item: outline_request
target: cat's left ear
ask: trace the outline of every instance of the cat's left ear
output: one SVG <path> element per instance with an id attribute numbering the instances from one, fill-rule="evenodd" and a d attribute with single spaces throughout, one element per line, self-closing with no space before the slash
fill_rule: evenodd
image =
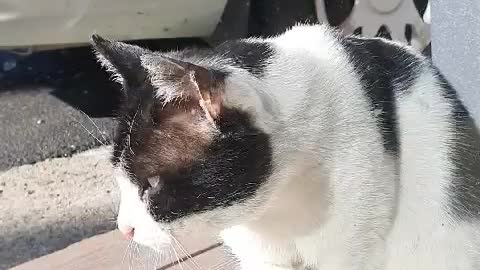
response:
<path id="1" fill-rule="evenodd" d="M 115 81 L 124 85 L 128 84 L 130 85 L 141 84 L 145 79 L 147 75 L 141 64 L 141 56 L 152 52 L 137 46 L 115 41 L 109 41 L 96 34 L 91 36 L 91 42 L 96 53 L 96 55 L 99 61 L 112 75 Z"/>
<path id="2" fill-rule="evenodd" d="M 167 56 L 158 54 L 149 54 L 141 57 L 143 66 L 148 72 L 150 81 L 156 91 L 156 96 L 166 104 L 172 102 L 185 100 L 192 101 L 197 104 L 213 119 L 219 118 L 222 109 L 224 97 L 224 84 L 226 73 L 221 71 L 201 66 L 181 60 L 171 58 Z"/>

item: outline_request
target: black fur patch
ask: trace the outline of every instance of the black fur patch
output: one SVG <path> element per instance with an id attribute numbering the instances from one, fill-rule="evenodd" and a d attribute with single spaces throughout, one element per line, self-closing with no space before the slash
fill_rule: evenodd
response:
<path id="1" fill-rule="evenodd" d="M 165 172 L 160 175 L 165 184 L 162 190 L 150 196 L 150 210 L 153 217 L 157 220 L 168 222 L 192 214 L 210 210 L 219 207 L 225 207 L 242 202 L 255 194 L 257 190 L 270 174 L 272 169 L 272 151 L 269 136 L 253 126 L 249 116 L 245 113 L 231 109 L 224 109 L 222 116 L 217 124 L 221 132 L 213 141 L 204 155 L 195 162 L 189 166 Z M 125 114 L 120 117 L 112 160 L 116 165 L 123 154 L 125 169 L 129 174 L 133 182 L 139 185 L 139 196 L 142 196 L 143 191 L 147 188 L 145 179 L 139 179 L 133 165 L 135 158 L 142 153 L 137 152 L 142 143 L 141 132 L 153 127 L 141 117 L 137 110 L 148 107 L 148 98 L 144 100 L 138 100 L 137 105 L 132 104 L 124 108 Z M 136 120 L 131 127 L 131 120 Z M 132 132 L 131 136 L 127 135 Z"/>
<path id="2" fill-rule="evenodd" d="M 451 208 L 452 214 L 461 219 L 466 220 L 474 218 L 480 218 L 480 137 L 479 130 L 474 121 L 465 107 L 459 99 L 456 92 L 437 69 L 437 75 L 441 82 L 445 97 L 449 99 L 454 108 L 452 117 L 455 124 L 455 139 L 451 146 L 451 158 L 454 164 L 454 176 L 452 184 L 450 188 L 451 201 Z"/>
<path id="3" fill-rule="evenodd" d="M 246 70 L 257 77 L 262 77 L 268 64 L 269 59 L 274 55 L 274 51 L 271 45 L 267 42 L 260 42 L 254 41 L 248 42 L 240 40 L 234 41 L 228 41 L 223 43 L 214 49 L 215 52 L 220 55 L 233 61 L 234 65 Z"/>
<path id="4" fill-rule="evenodd" d="M 204 48 L 191 48 L 175 53 L 178 57 L 186 61 L 195 61 L 199 59 L 220 58 L 230 60 L 233 66 L 244 69 L 256 77 L 261 78 L 264 74 L 270 58 L 274 55 L 274 48 L 268 42 L 258 41 L 230 40 L 223 43 L 212 49 Z M 229 73 L 225 71 L 220 71 L 226 74 Z"/>
<path id="5" fill-rule="evenodd" d="M 139 196 L 143 197 L 143 192 L 149 188 L 148 177 L 160 177 L 163 184 L 162 188 L 154 193 L 150 192 L 148 197 L 151 214 L 155 219 L 168 222 L 191 214 L 210 210 L 219 207 L 225 207 L 244 201 L 254 195 L 258 189 L 271 173 L 272 167 L 272 152 L 269 136 L 254 126 L 248 114 L 231 108 L 222 108 L 219 118 L 215 120 L 219 132 L 212 141 L 204 139 L 199 131 L 194 130 L 199 119 L 190 113 L 195 106 L 187 102 L 183 104 L 164 105 L 154 97 L 155 90 L 148 80 L 138 80 L 133 76 L 128 76 L 124 85 L 126 92 L 118 116 L 118 124 L 114 144 L 112 163 L 117 166 L 123 166 L 130 178 L 139 188 Z M 256 76 L 262 76 L 269 57 L 273 56 L 273 51 L 268 44 L 258 42 L 232 41 L 223 44 L 215 49 L 191 49 L 172 54 L 182 61 L 187 61 L 202 58 L 229 58 L 236 65 L 247 70 Z M 220 88 L 229 72 L 219 70 L 210 70 L 214 76 L 210 77 L 213 87 Z M 145 72 L 142 68 L 135 69 L 141 76 Z M 131 84 L 132 77 L 137 83 Z"/>
<path id="6" fill-rule="evenodd" d="M 151 197 L 151 212 L 156 220 L 171 221 L 191 214 L 205 211 L 220 207 L 225 207 L 239 203 L 254 195 L 259 187 L 271 173 L 272 165 L 272 150 L 270 145 L 269 136 L 253 126 L 248 115 L 239 111 L 226 109 L 222 115 L 222 120 L 218 122 L 221 133 L 212 143 L 204 157 L 200 159 L 191 166 L 159 176 L 166 181 L 164 188 L 159 192 Z"/>
<path id="7" fill-rule="evenodd" d="M 155 96 L 156 89 L 147 78 L 145 69 L 141 64 L 140 57 L 151 53 L 140 48 L 121 43 L 113 43 L 94 35 L 93 41 L 98 51 L 114 65 L 124 76 L 124 86 L 126 94 L 119 110 L 117 130 L 115 135 L 112 162 L 115 166 L 123 166 L 131 181 L 137 185 L 140 198 L 148 200 L 151 213 L 155 219 L 168 222 L 191 214 L 210 210 L 219 207 L 225 207 L 244 201 L 254 195 L 272 171 L 272 152 L 269 136 L 254 126 L 248 114 L 235 109 L 222 107 L 218 110 L 219 115 L 214 119 L 217 129 L 213 128 L 195 96 L 173 101 L 166 104 Z M 215 49 L 194 49 L 171 53 L 172 61 L 186 69 L 194 66 L 187 61 L 221 57 L 231 59 L 234 64 L 249 71 L 256 76 L 263 76 L 268 59 L 273 55 L 273 50 L 267 43 L 239 41 L 232 41 L 223 44 Z M 201 90 L 210 89 L 209 97 L 211 102 L 220 100 L 228 72 L 209 68 L 207 73 L 197 72 L 195 77 Z M 152 177 L 160 177 L 162 187 L 156 189 L 150 186 L 148 179 Z M 189 87 L 181 83 L 181 87 Z"/>
<path id="8" fill-rule="evenodd" d="M 129 91 L 129 95 L 123 97 L 117 117 L 117 124 L 113 141 L 113 151 L 111 159 L 112 164 L 116 166 L 121 160 L 122 155 L 124 155 L 124 161 L 128 163 L 131 162 L 132 154 L 128 151 L 124 154 L 126 148 L 131 148 L 133 143 L 134 145 L 140 143 L 137 141 L 132 141 L 131 133 L 134 133 L 139 130 L 142 126 L 149 125 L 149 119 L 145 118 L 146 111 L 152 104 L 153 93 L 154 89 L 150 84 L 146 84 L 136 87 L 133 91 Z M 130 86 L 124 85 L 125 89 Z"/>
<path id="9" fill-rule="evenodd" d="M 353 37 L 347 37 L 341 41 L 353 64 L 356 72 L 360 75 L 365 93 L 370 99 L 372 111 L 378 112 L 377 119 L 380 131 L 383 137 L 383 142 L 385 150 L 393 155 L 398 155 L 399 148 L 398 127 L 396 117 L 395 96 L 402 93 L 410 88 L 418 75 L 417 68 L 422 62 L 412 54 L 401 48 L 378 39 L 361 39 Z"/>

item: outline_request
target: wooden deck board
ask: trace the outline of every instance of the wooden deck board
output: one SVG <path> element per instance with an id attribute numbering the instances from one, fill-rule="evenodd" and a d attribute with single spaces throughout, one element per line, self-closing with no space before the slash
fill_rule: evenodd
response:
<path id="1" fill-rule="evenodd" d="M 124 240 L 117 231 L 112 231 L 107 233 L 83 240 L 64 249 L 56 252 L 33 260 L 15 267 L 11 270 L 95 270 L 114 270 L 159 269 L 163 270 L 192 269 L 198 269 L 197 265 L 206 270 L 213 269 L 232 269 L 228 263 L 232 261 L 215 239 L 208 235 L 198 235 L 194 237 L 191 236 L 178 239 L 183 245 L 188 254 L 194 257 L 192 260 L 189 256 L 185 256 L 185 252 L 177 248 L 176 252 L 179 258 L 186 257 L 181 266 L 171 261 L 176 258 L 173 252 L 171 258 L 153 259 L 152 253 L 145 249 L 141 249 L 130 248 L 130 252 L 126 253 L 128 242 Z"/>
<path id="2" fill-rule="evenodd" d="M 239 269 L 235 265 L 235 260 L 230 256 L 226 254 L 222 247 L 217 247 L 213 249 L 192 258 L 184 262 L 180 265 L 173 265 L 158 269 L 159 270 L 214 270 L 235 270 Z"/>

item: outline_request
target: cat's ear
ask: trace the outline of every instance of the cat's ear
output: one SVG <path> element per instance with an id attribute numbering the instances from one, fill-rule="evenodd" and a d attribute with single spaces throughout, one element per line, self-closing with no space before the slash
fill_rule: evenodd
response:
<path id="1" fill-rule="evenodd" d="M 142 83 L 145 79 L 147 75 L 141 64 L 141 56 L 152 52 L 139 47 L 121 42 L 107 40 L 96 34 L 91 36 L 91 42 L 98 60 L 112 75 L 115 81 L 123 85 L 128 84 L 133 85 Z"/>
<path id="2" fill-rule="evenodd" d="M 193 101 L 202 107 L 203 110 L 213 119 L 217 119 L 220 115 L 223 103 L 224 95 L 224 82 L 226 73 L 221 71 L 215 70 L 165 56 L 156 54 L 150 54 L 141 56 L 143 66 L 147 71 L 152 84 L 156 91 L 156 96 L 161 99 L 166 103 L 178 100 L 188 100 Z"/>

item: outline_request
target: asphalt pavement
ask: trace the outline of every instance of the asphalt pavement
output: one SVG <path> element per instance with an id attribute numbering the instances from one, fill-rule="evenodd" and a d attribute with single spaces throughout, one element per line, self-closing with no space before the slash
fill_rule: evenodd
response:
<path id="1" fill-rule="evenodd" d="M 0 171 L 16 166 L 34 163 L 49 158 L 70 156 L 75 153 L 83 151 L 104 144 L 109 144 L 112 138 L 114 123 L 113 118 L 92 118 L 52 95 L 53 89 L 44 87 L 39 88 L 4 92 L 0 93 L 0 120 L 1 124 L 0 133 Z"/>

